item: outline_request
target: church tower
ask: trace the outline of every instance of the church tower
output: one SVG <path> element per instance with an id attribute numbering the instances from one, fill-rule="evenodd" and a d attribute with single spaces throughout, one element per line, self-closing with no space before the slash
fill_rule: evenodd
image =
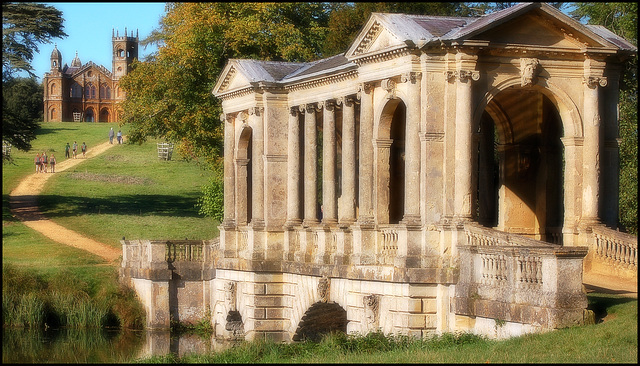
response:
<path id="1" fill-rule="evenodd" d="M 116 30 L 115 36 L 112 29 L 112 42 L 113 46 L 112 63 L 113 63 L 112 70 L 115 80 L 119 79 L 130 71 L 130 66 L 134 59 L 138 59 L 138 38 L 137 29 L 135 37 L 133 35 L 133 30 L 130 36 L 127 36 L 127 29 L 125 28 L 124 36 L 119 36 Z"/>

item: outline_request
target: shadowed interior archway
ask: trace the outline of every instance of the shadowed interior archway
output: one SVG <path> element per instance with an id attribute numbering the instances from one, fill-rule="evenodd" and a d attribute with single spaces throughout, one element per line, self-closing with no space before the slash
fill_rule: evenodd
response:
<path id="1" fill-rule="evenodd" d="M 505 231 L 511 232 L 554 243 L 561 244 L 564 213 L 563 203 L 564 163 L 564 151 L 561 139 L 563 132 L 561 116 L 553 102 L 543 93 L 538 90 L 513 86 L 498 93 L 487 105 L 478 124 L 477 155 L 475 179 L 476 187 L 475 214 L 479 223 Z"/>
<path id="2" fill-rule="evenodd" d="M 320 341 L 324 335 L 336 332 L 347 333 L 347 312 L 339 304 L 332 302 L 317 302 L 308 309 L 303 316 L 293 337 L 293 341 L 299 341 L 310 340 L 315 342 Z"/>

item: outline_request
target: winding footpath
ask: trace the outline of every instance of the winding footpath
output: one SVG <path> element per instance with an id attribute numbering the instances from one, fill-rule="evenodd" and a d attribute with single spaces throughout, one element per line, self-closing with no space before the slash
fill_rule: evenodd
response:
<path id="1" fill-rule="evenodd" d="M 33 173 L 22 180 L 10 194 L 9 199 L 11 213 L 24 224 L 34 230 L 59 243 L 75 247 L 92 253 L 112 263 L 118 259 L 122 253 L 121 249 L 117 249 L 84 236 L 55 223 L 44 216 L 39 210 L 37 203 L 37 199 L 48 179 L 58 173 L 74 167 L 87 159 L 94 157 L 104 152 L 117 144 L 111 144 L 107 141 L 88 150 L 85 158 L 80 157 L 76 159 L 70 158 L 60 161 L 56 164 L 56 173 Z"/>

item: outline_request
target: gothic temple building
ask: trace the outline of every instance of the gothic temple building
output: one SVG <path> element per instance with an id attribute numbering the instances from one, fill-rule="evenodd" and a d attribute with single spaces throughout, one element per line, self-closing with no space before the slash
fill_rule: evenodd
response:
<path id="1" fill-rule="evenodd" d="M 119 79 L 129 72 L 133 60 L 138 58 L 138 39 L 137 30 L 135 38 L 132 31 L 130 37 L 126 35 L 127 31 L 125 27 L 125 35 L 121 36 L 117 33 L 112 33 L 112 67 L 111 71 L 102 65 L 98 65 L 91 61 L 82 64 L 77 52 L 70 66 L 62 63 L 62 55 L 55 45 L 50 57 L 50 71 L 46 73 L 43 80 L 44 90 L 44 122 L 50 122 L 72 121 L 77 122 L 118 122 L 118 103 L 125 99 L 124 92 L 119 89 Z"/>

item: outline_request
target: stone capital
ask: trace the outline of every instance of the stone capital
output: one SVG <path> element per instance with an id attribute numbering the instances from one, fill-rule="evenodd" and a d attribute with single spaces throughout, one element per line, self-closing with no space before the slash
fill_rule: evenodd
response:
<path id="1" fill-rule="evenodd" d="M 242 122 L 245 122 L 248 118 L 248 113 L 244 111 L 237 112 L 236 119 Z"/>
<path id="2" fill-rule="evenodd" d="M 264 110 L 264 107 L 260 107 L 257 106 L 253 107 L 248 108 L 248 113 L 249 115 L 253 115 L 260 116 Z"/>
<path id="3" fill-rule="evenodd" d="M 343 105 L 347 107 L 353 107 L 354 105 L 357 101 L 357 97 L 355 96 L 344 96 L 336 99 L 335 103 L 338 105 Z"/>
<path id="4" fill-rule="evenodd" d="M 584 76 L 582 82 L 590 88 L 595 88 L 598 86 L 602 87 L 606 87 L 608 83 L 607 77 L 591 76 Z"/>
<path id="5" fill-rule="evenodd" d="M 400 79 L 402 83 L 409 82 L 412 84 L 414 84 L 420 81 L 422 77 L 422 73 L 420 72 L 415 72 L 411 71 L 413 72 L 409 72 L 402 74 Z"/>

